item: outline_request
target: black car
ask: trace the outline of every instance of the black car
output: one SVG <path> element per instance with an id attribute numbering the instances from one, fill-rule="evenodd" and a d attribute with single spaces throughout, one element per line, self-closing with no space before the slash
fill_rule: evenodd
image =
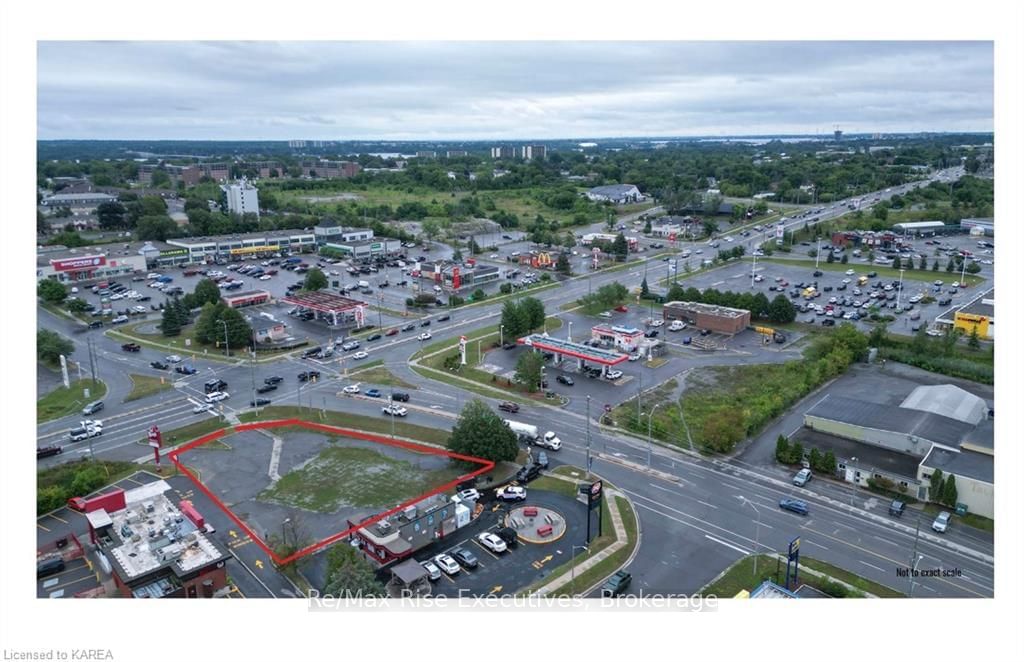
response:
<path id="1" fill-rule="evenodd" d="M 269 405 L 271 402 L 271 400 L 264 398 L 258 398 L 250 402 L 250 406 L 256 407 Z"/>
<path id="2" fill-rule="evenodd" d="M 431 320 L 427 319 L 420 323 L 421 328 L 422 327 L 427 327 L 431 325 Z"/>
<path id="3" fill-rule="evenodd" d="M 459 564 L 468 569 L 473 569 L 478 567 L 478 560 L 469 549 L 460 548 L 451 552 L 451 555 Z"/>
<path id="4" fill-rule="evenodd" d="M 837 290 L 842 291 L 847 289 L 847 284 L 843 283 L 836 288 Z"/>
<path id="5" fill-rule="evenodd" d="M 412 331 L 416 328 L 415 325 L 410 323 L 401 328 L 402 333 L 403 332 L 407 332 Z"/>
<path id="6" fill-rule="evenodd" d="M 408 402 L 410 398 L 409 393 L 399 392 L 394 392 L 391 396 L 391 400 L 396 401 L 404 402 Z"/>
<path id="7" fill-rule="evenodd" d="M 602 597 L 615 597 L 621 594 L 628 589 L 632 578 L 630 573 L 624 570 L 620 570 L 610 577 L 601 587 L 601 593 Z"/>
<path id="8" fill-rule="evenodd" d="M 508 548 L 514 548 L 518 546 L 519 542 L 518 535 L 515 529 L 508 527 L 495 530 L 495 534 L 505 542 Z"/>
<path id="9" fill-rule="evenodd" d="M 541 470 L 540 466 L 532 462 L 531 464 L 523 467 L 516 473 L 515 480 L 521 483 L 526 483 L 539 476 Z"/>
<path id="10" fill-rule="evenodd" d="M 275 385 L 281 383 L 283 380 L 283 378 L 279 376 L 272 376 L 265 379 L 263 383 L 270 385 Z"/>
<path id="11" fill-rule="evenodd" d="M 305 382 L 316 379 L 320 379 L 320 372 L 315 370 L 310 371 L 306 371 L 299 373 L 298 377 L 299 381 Z"/>
<path id="12" fill-rule="evenodd" d="M 823 276 L 823 272 L 819 270 L 817 270 L 813 272 L 813 276 L 817 278 Z"/>
<path id="13" fill-rule="evenodd" d="M 175 367 L 175 372 L 179 374 L 189 375 L 196 374 L 197 370 L 191 366 L 185 365 L 179 365 Z"/>
<path id="14" fill-rule="evenodd" d="M 366 339 L 369 343 L 370 342 L 382 339 L 382 334 L 378 333 L 375 333 L 371 335 Z"/>
<path id="15" fill-rule="evenodd" d="M 827 317 L 821 321 L 822 326 L 835 326 L 836 323 L 834 318 Z"/>
<path id="16" fill-rule="evenodd" d="M 505 342 L 502 346 L 504 350 L 512 350 L 516 348 L 517 347 L 517 343 L 509 341 Z"/>
<path id="17" fill-rule="evenodd" d="M 167 363 L 159 361 L 152 361 L 150 364 L 151 367 L 160 370 L 164 370 L 168 369 L 169 365 Z"/>
<path id="18" fill-rule="evenodd" d="M 873 271 L 871 271 L 866 274 L 868 278 L 873 278 L 877 277 L 877 272 Z"/>
<path id="19" fill-rule="evenodd" d="M 889 514 L 896 517 L 900 517 L 904 512 L 906 508 L 906 504 L 899 500 L 893 500 L 890 504 L 888 510 Z"/>
<path id="20" fill-rule="evenodd" d="M 573 379 L 569 376 L 560 374 L 556 377 L 556 381 L 565 385 L 570 386 L 574 385 Z"/>
<path id="21" fill-rule="evenodd" d="M 58 445 L 50 445 L 37 448 L 37 459 L 48 457 L 63 453 L 63 448 Z"/>
<path id="22" fill-rule="evenodd" d="M 517 413 L 519 410 L 519 405 L 516 403 L 507 401 L 503 401 L 498 405 L 498 409 L 504 411 L 511 413 Z"/>
<path id="23" fill-rule="evenodd" d="M 448 321 L 452 318 L 449 317 L 451 316 L 446 314 L 438 318 L 437 321 L 441 322 Z"/>
<path id="24" fill-rule="evenodd" d="M 256 393 L 262 394 L 273 391 L 277 389 L 277 384 L 264 384 L 256 389 Z"/>
<path id="25" fill-rule="evenodd" d="M 102 320 L 97 320 L 89 323 L 88 328 L 101 328 L 105 325 L 104 324 Z"/>
<path id="26" fill-rule="evenodd" d="M 658 336 L 660 332 L 656 329 L 651 329 L 643 333 L 646 338 L 654 338 Z"/>
<path id="27" fill-rule="evenodd" d="M 304 351 L 301 356 L 303 359 L 310 358 L 319 357 L 322 351 L 321 347 L 314 347 Z"/>

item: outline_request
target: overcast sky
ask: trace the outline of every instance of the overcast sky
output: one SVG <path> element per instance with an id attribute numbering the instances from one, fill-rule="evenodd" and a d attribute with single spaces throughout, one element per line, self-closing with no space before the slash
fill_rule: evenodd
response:
<path id="1" fill-rule="evenodd" d="M 385 140 L 570 138 L 579 137 L 728 135 L 831 132 L 836 124 L 846 132 L 993 131 L 993 49 L 989 42 L 715 42 L 210 42 L 40 42 L 38 53 L 38 139 L 266 139 Z"/>

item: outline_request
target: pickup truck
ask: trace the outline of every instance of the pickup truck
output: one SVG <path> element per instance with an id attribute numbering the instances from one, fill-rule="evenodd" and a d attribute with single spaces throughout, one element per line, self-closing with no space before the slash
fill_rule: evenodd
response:
<path id="1" fill-rule="evenodd" d="M 127 352 L 138 352 L 141 350 L 141 346 L 135 343 L 125 343 L 127 344 L 122 344 L 121 349 Z"/>

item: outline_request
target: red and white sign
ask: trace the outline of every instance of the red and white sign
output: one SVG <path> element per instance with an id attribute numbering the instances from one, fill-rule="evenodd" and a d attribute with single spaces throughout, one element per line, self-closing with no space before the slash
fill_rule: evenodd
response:
<path id="1" fill-rule="evenodd" d="M 51 266 L 57 271 L 72 271 L 92 269 L 106 264 L 106 257 L 101 254 L 96 256 L 85 256 L 81 257 L 50 261 Z"/>
<path id="2" fill-rule="evenodd" d="M 461 285 L 461 276 L 459 267 L 453 267 L 453 288 L 456 290 L 460 289 Z"/>

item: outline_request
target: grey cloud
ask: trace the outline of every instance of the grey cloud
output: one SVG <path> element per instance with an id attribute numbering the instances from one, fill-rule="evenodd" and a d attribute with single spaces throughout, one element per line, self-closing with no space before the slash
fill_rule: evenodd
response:
<path id="1" fill-rule="evenodd" d="M 993 50 L 989 42 L 599 42 L 296 42 L 43 42 L 39 44 L 38 129 L 40 138 L 361 139 L 494 138 L 720 133 L 812 133 L 839 123 L 858 131 L 993 130 Z"/>

